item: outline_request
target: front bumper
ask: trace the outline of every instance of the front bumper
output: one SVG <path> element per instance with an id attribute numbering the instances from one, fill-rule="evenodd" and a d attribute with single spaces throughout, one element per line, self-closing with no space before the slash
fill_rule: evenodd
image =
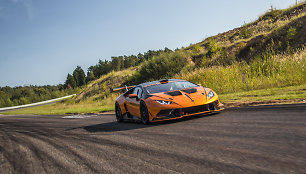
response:
<path id="1" fill-rule="evenodd" d="M 216 100 L 216 101 L 207 104 L 190 107 L 174 109 L 161 110 L 152 120 L 152 122 L 166 120 L 178 119 L 183 117 L 197 115 L 208 113 L 211 113 L 218 112 L 224 109 L 223 104 L 218 101 L 220 100 Z"/>

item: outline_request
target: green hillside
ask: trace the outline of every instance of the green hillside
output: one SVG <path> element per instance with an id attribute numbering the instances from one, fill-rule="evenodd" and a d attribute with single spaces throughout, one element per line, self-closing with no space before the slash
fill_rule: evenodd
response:
<path id="1" fill-rule="evenodd" d="M 103 72 L 99 78 L 90 82 L 75 98 L 53 105 L 54 111 L 48 113 L 78 113 L 98 112 L 114 109 L 114 100 L 120 93 L 113 93 L 109 90 L 118 86 L 138 84 L 143 82 L 165 78 L 179 78 L 191 81 L 213 89 L 220 95 L 222 101 L 226 103 L 233 103 L 235 94 L 241 94 L 241 96 L 257 96 L 260 98 L 250 98 L 244 97 L 243 101 L 236 97 L 237 102 L 251 100 L 250 102 L 260 100 L 279 100 L 298 101 L 306 98 L 305 87 L 306 89 L 306 75 L 305 70 L 306 56 L 305 52 L 306 34 L 306 3 L 303 2 L 295 6 L 281 10 L 271 8 L 264 14 L 260 16 L 257 20 L 234 29 L 205 39 L 201 42 L 174 51 L 166 50 L 146 54 L 147 57 L 138 60 L 136 56 L 131 56 L 134 63 L 126 66 L 128 62 L 119 66 L 118 61 L 115 57 L 113 62 L 100 62 L 100 65 L 111 66 L 116 68 L 109 68 L 109 72 Z M 97 66 L 91 67 L 92 72 L 98 72 Z M 282 91 L 283 96 L 278 96 L 278 91 Z M 272 97 L 266 97 L 260 96 L 261 94 Z"/>
<path id="2" fill-rule="evenodd" d="M 306 82 L 305 69 L 306 13 L 306 2 L 283 10 L 271 9 L 255 21 L 236 29 L 207 38 L 203 41 L 175 51 L 171 52 L 162 53 L 144 62 L 137 67 L 130 68 L 125 70 L 114 72 L 102 76 L 97 80 L 90 83 L 81 93 L 77 98 L 78 101 L 85 100 L 89 98 L 94 99 L 106 97 L 114 94 L 110 94 L 109 88 L 119 87 L 125 84 L 130 85 L 141 83 L 147 81 L 156 80 L 164 78 L 181 78 L 210 87 L 221 93 L 229 93 L 257 89 L 263 89 L 275 87 L 283 87 L 303 84 Z"/>

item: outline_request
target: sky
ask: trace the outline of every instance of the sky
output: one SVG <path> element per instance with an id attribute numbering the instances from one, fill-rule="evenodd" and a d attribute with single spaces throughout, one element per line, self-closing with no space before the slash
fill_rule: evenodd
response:
<path id="1" fill-rule="evenodd" d="M 148 51 L 162 49 L 166 47 L 173 49 L 189 46 L 190 44 L 199 42 L 210 36 L 230 30 L 255 20 L 270 8 L 283 9 L 295 4 L 296 0 L 0 0 L 0 86 L 49 85 L 64 84 L 68 73 L 72 73 L 78 64 L 86 71 L 89 66 L 97 64 L 99 59 L 104 60 L 110 60 L 111 56 L 134 55 Z"/>

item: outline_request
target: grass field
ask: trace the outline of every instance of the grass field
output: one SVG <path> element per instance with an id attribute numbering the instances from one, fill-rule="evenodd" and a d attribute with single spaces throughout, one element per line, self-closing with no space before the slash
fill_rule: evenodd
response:
<path id="1" fill-rule="evenodd" d="M 241 106 L 250 105 L 267 104 L 286 103 L 290 103 L 305 102 L 306 98 L 306 85 L 301 85 L 297 86 L 294 86 L 279 88 L 264 89 L 258 90 L 239 92 L 235 93 L 221 94 L 220 97 L 221 102 L 225 103 L 225 107 Z M 76 103 L 72 103 L 66 102 L 28 108 L 5 112 L 1 114 L 10 115 L 18 115 L 22 114 L 27 115 L 51 115 L 74 114 L 78 114 L 99 113 L 107 111 L 114 111 L 114 103 L 115 97 L 113 98 L 109 98 L 106 100 L 95 102 L 89 102 L 91 101 Z"/>
<path id="2" fill-rule="evenodd" d="M 92 101 L 86 100 L 88 101 L 75 102 L 75 99 L 71 98 L 71 99 L 64 100 L 60 102 L 48 105 L 44 105 L 35 107 L 31 107 L 22 109 L 14 110 L 2 113 L 0 114 L 10 115 L 14 114 L 19 115 L 25 114 L 44 115 L 59 115 L 66 114 L 95 113 L 100 113 L 102 112 L 114 110 L 114 102 L 115 98 L 108 98 L 104 100 L 98 101 Z"/>
<path id="3" fill-rule="evenodd" d="M 224 102 L 227 107 L 240 106 L 250 105 L 267 104 L 288 103 L 293 103 L 306 102 L 306 85 L 301 85 L 299 86 L 294 86 L 279 88 L 264 89 L 258 90 L 239 92 L 235 93 L 223 94 L 219 95 L 223 103 Z"/>
<path id="4" fill-rule="evenodd" d="M 306 84 L 306 74 L 305 70 L 306 64 L 306 52 L 303 48 L 303 50 L 296 52 L 295 54 L 279 55 L 272 56 L 266 59 L 261 59 L 255 60 L 248 64 L 244 62 L 237 62 L 231 65 L 227 66 L 217 66 L 205 68 L 191 69 L 183 71 L 179 74 L 178 74 L 173 78 L 184 79 L 190 81 L 197 84 L 201 84 L 214 90 L 218 93 L 221 94 L 233 93 L 245 91 L 251 91 L 259 89 L 263 89 L 276 88 L 290 86 L 297 86 L 302 84 Z"/>

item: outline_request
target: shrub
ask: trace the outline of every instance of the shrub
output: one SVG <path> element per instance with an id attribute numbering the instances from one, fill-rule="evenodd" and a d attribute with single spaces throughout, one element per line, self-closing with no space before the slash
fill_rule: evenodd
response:
<path id="1" fill-rule="evenodd" d="M 245 27 L 243 27 L 240 32 L 240 38 L 246 39 L 250 37 L 251 37 L 251 32 Z"/>
<path id="2" fill-rule="evenodd" d="M 272 7 L 271 7 L 270 11 L 266 12 L 264 15 L 259 18 L 259 20 L 276 20 L 279 15 L 282 14 L 282 10 L 277 10 Z"/>
<path id="3" fill-rule="evenodd" d="M 139 79 L 142 81 L 151 80 L 155 80 L 163 78 L 167 78 L 181 71 L 183 67 L 187 64 L 187 59 L 182 53 L 178 52 L 173 52 L 175 53 L 166 54 L 164 53 L 158 56 L 154 57 L 149 61 L 145 62 L 139 72 Z"/>
<path id="4" fill-rule="evenodd" d="M 297 33 L 295 28 L 291 27 L 290 27 L 287 32 L 287 38 L 289 39 L 293 39 L 294 37 Z"/>
<path id="5" fill-rule="evenodd" d="M 217 41 L 213 39 L 209 39 L 208 43 L 209 41 L 209 49 L 207 53 L 207 57 L 211 57 L 210 58 L 215 54 L 221 51 L 222 49 L 220 46 L 219 48 L 216 42 Z"/>
<path id="6" fill-rule="evenodd" d="M 200 45 L 196 44 L 192 46 L 192 50 L 194 50 L 196 52 L 200 52 L 202 48 Z"/>
<path id="7" fill-rule="evenodd" d="M 254 48 L 253 47 L 249 47 L 251 53 L 252 52 L 253 53 L 254 52 Z"/>

